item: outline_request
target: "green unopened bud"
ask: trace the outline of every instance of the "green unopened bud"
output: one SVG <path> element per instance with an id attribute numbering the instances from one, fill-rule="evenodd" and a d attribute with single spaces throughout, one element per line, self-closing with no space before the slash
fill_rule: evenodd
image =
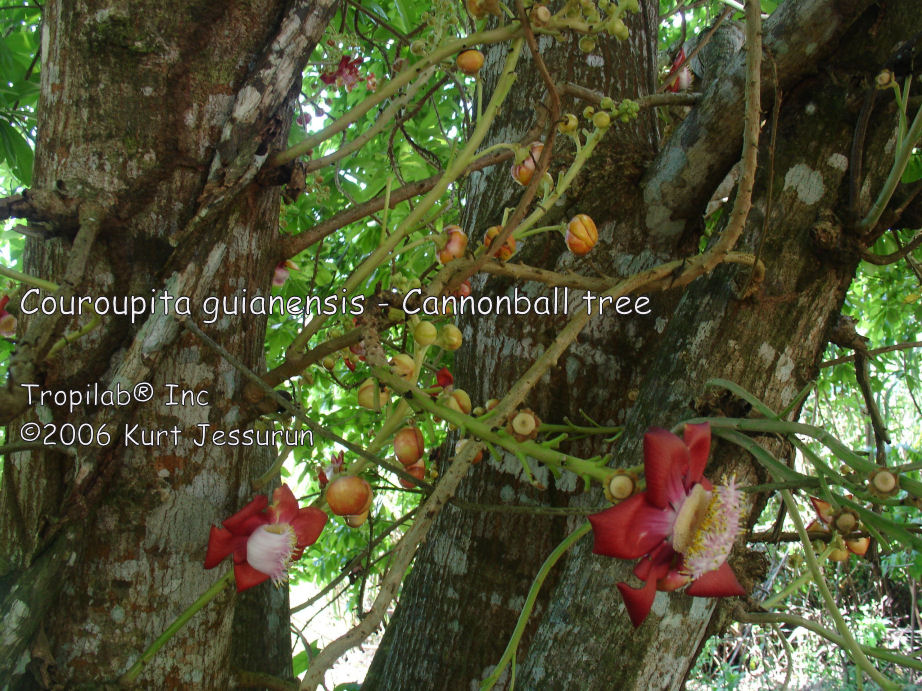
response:
<path id="1" fill-rule="evenodd" d="M 558 131 L 563 134 L 569 134 L 576 131 L 578 127 L 578 119 L 573 113 L 566 113 L 558 124 Z"/>
<path id="2" fill-rule="evenodd" d="M 606 25 L 608 32 L 618 40 L 626 40 L 629 36 L 629 32 L 627 27 L 623 21 L 619 18 L 616 18 L 609 21 Z"/>
<path id="3" fill-rule="evenodd" d="M 585 36 L 580 39 L 579 44 L 579 48 L 582 52 L 587 53 L 591 53 L 596 48 L 596 43 L 594 38 L 589 36 Z"/>
<path id="4" fill-rule="evenodd" d="M 595 112 L 595 109 L 591 106 L 586 106 L 583 111 L 583 117 L 588 120 L 592 119 Z"/>
<path id="5" fill-rule="evenodd" d="M 599 107 L 604 110 L 609 110 L 609 111 L 614 109 L 614 102 L 612 98 L 606 96 L 602 98 L 599 104 Z"/>
<path id="6" fill-rule="evenodd" d="M 599 111 L 593 115 L 592 120 L 596 128 L 601 129 L 605 129 L 609 127 L 611 123 L 611 119 L 608 113 L 604 111 Z"/>

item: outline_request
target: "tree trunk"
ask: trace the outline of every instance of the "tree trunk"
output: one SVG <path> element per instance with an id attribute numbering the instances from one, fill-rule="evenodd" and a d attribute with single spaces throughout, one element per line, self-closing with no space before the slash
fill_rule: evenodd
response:
<path id="1" fill-rule="evenodd" d="M 769 166 L 770 117 L 763 135 L 754 205 L 739 249 L 760 253 L 767 275 L 755 296 L 743 299 L 750 269 L 723 267 L 696 282 L 681 296 L 669 293 L 654 298 L 650 317 L 605 315 L 595 319 L 527 402 L 543 419 L 579 421 L 583 412 L 602 425 L 625 423 L 623 442 L 613 449 L 597 438 L 575 443 L 567 451 L 585 456 L 615 450 L 614 466 L 638 465 L 642 435 L 650 425 L 670 427 L 682 419 L 722 411 L 704 383 L 713 376 L 733 380 L 778 410 L 787 406 L 812 376 L 857 264 L 857 237 L 848 229 L 848 165 L 855 124 L 869 84 L 898 44 L 922 28 L 910 2 L 891 1 L 862 14 L 870 2 L 785 3 L 766 25 L 766 53 L 777 61 L 783 95 L 773 170 Z M 537 568 L 557 542 L 583 519 L 560 520 L 539 513 L 543 505 L 604 506 L 601 491 L 578 495 L 576 477 L 535 473 L 547 491 L 530 487 L 516 458 L 504 457 L 477 467 L 458 492 L 463 501 L 484 504 L 525 504 L 539 507 L 533 516 L 445 508 L 423 547 L 363 688 L 476 689 L 502 654 Z M 679 689 L 707 634 L 722 626 L 712 600 L 659 593 L 649 618 L 636 632 L 629 623 L 615 583 L 631 579 L 632 564 L 592 555 L 585 538 L 546 582 L 518 650 L 515 687 L 527 689 Z M 699 219 L 712 191 L 738 156 L 742 117 L 743 56 L 736 57 L 646 170 L 642 198 L 631 185 L 647 151 L 625 142 L 642 140 L 649 123 L 642 119 L 631 132 L 612 131 L 562 217 L 585 210 L 600 222 L 600 244 L 591 256 L 602 274 L 626 274 L 687 253 L 696 246 Z M 458 379 L 481 400 L 501 396 L 562 326 L 562 318 L 495 319 L 479 316 L 466 323 L 467 355 L 458 361 Z M 860 207 L 866 209 L 893 160 L 886 147 L 895 123 L 894 109 L 881 107 L 871 119 Z M 473 181 L 466 227 L 470 233 L 497 222 L 510 186 L 504 170 Z M 617 52 L 607 67 L 625 89 L 599 81 L 599 90 L 616 98 L 650 88 L 636 65 Z M 706 473 L 717 482 L 725 471 L 748 481 L 762 475 L 738 450 L 719 448 Z M 529 240 L 523 261 L 564 269 L 571 263 L 556 240 Z M 729 560 L 748 590 L 759 582 L 759 563 L 740 550 Z M 645 7 L 646 22 L 631 24 L 632 37 L 651 50 L 653 36 L 638 28 L 655 25 Z M 775 98 L 769 61 L 762 69 L 766 109 Z M 510 292 L 512 284 L 494 279 L 473 288 L 488 293 Z M 816 73 L 812 67 L 820 57 L 836 68 Z M 868 43 L 866 28 L 879 20 L 875 42 Z M 534 295 L 549 288 L 531 283 L 523 288 Z M 535 97 L 527 88 L 516 94 L 527 104 Z M 767 221 L 769 178 L 774 184 Z M 510 138 L 509 129 L 501 129 L 496 138 Z"/>
<path id="2" fill-rule="evenodd" d="M 261 0 L 250 3 L 51 1 L 44 5 L 41 96 L 34 187 L 75 205 L 77 218 L 49 241 L 29 240 L 25 255 L 26 271 L 72 288 L 77 295 L 151 297 L 161 291 L 189 298 L 193 321 L 201 323 L 204 297 L 267 294 L 276 257 L 279 191 L 250 182 L 267 147 L 284 145 L 290 120 L 289 93 L 300 86 L 301 70 L 330 15 L 332 4 Z M 4 636 L 0 650 L 0 678 L 6 686 L 71 688 L 117 680 L 160 633 L 231 565 L 204 571 L 205 540 L 211 525 L 227 517 L 252 495 L 248 480 L 272 461 L 268 447 L 197 444 L 204 431 L 249 427 L 255 414 L 242 395 L 245 380 L 225 359 L 197 339 L 161 309 L 136 321 L 112 315 L 39 366 L 37 381 L 43 391 L 86 391 L 88 387 L 131 389 L 144 381 L 153 386 L 150 403 L 114 407 L 90 403 L 73 408 L 48 405 L 30 408 L 14 425 L 11 441 L 26 421 L 105 425 L 113 443 L 17 453 L 5 460 L 0 508 L 0 575 Z M 285 677 L 290 675 L 287 597 L 252 598 L 259 615 L 245 616 L 247 640 L 230 645 L 235 599 L 229 589 L 169 641 L 139 679 L 148 688 L 228 688 L 232 665 Z M 248 367 L 262 371 L 265 317 L 221 318 L 203 329 Z M 34 316 L 24 320 L 26 338 L 46 327 L 58 334 L 86 325 L 93 313 L 74 318 Z M 86 238 L 91 240 L 85 270 L 72 273 Z M 194 392 L 196 402 L 173 405 L 183 391 Z"/>

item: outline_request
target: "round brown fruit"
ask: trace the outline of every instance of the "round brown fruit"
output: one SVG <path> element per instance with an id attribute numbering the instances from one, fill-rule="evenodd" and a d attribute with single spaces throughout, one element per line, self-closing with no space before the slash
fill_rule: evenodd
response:
<path id="1" fill-rule="evenodd" d="M 416 463 L 422 456 L 425 450 L 423 437 L 419 429 L 415 427 L 408 427 L 403 428 L 396 433 L 393 442 L 395 454 L 400 463 L 405 466 L 410 466 Z"/>
<path id="2" fill-rule="evenodd" d="M 326 499 L 331 511 L 336 515 L 345 516 L 352 516 L 361 514 L 369 508 L 372 500 L 372 491 L 370 485 L 362 478 L 351 475 L 340 475 L 329 484 L 326 491 Z"/>
<path id="3" fill-rule="evenodd" d="M 420 460 L 416 463 L 405 468 L 406 472 L 419 480 L 423 480 L 426 471 L 424 462 Z M 401 477 L 400 482 L 401 486 L 407 489 L 412 489 L 418 486 L 416 483 Z"/>

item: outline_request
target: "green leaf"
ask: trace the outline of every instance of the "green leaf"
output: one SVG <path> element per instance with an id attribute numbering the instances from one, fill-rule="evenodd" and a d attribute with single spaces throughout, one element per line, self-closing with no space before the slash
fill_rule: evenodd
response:
<path id="1" fill-rule="evenodd" d="M 904 184 L 908 184 L 916 181 L 922 178 L 922 153 L 915 153 L 910 158 L 907 166 L 901 178 L 901 182 Z"/>
<path id="2" fill-rule="evenodd" d="M 8 122 L 0 121 L 0 153 L 12 172 L 18 180 L 26 186 L 30 186 L 33 163 L 33 151 L 27 140 L 12 126 Z"/>

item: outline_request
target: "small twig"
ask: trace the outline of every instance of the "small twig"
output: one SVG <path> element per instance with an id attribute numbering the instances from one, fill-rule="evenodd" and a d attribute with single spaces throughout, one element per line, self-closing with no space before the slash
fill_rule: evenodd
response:
<path id="1" fill-rule="evenodd" d="M 913 341 L 872 349 L 868 351 L 868 356 L 875 356 L 882 353 L 907 350 L 917 348 L 922 348 L 922 341 Z M 855 354 L 851 354 L 822 362 L 818 367 L 823 368 L 830 367 L 855 360 Z"/>
<path id="2" fill-rule="evenodd" d="M 551 507 L 543 506 L 482 504 L 460 500 L 452 498 L 451 504 L 463 510 L 500 513 L 557 516 L 577 515 L 583 516 L 599 512 L 611 507 L 610 505 L 593 508 L 571 507 Z"/>
<path id="3" fill-rule="evenodd" d="M 321 599 L 338 585 L 341 581 L 347 579 L 353 568 L 360 564 L 364 556 L 360 554 L 354 558 L 343 568 L 338 576 L 331 581 L 318 593 L 299 605 L 290 608 L 290 613 L 295 613 L 305 609 Z M 385 530 L 379 534 L 369 546 L 370 550 L 382 542 L 388 535 L 411 518 L 418 512 L 419 507 L 413 509 L 393 523 Z"/>
<path id="4" fill-rule="evenodd" d="M 656 107 L 685 106 L 692 106 L 698 104 L 703 99 L 703 94 L 696 92 L 687 92 L 683 93 L 659 93 L 646 95 L 633 99 L 641 109 Z M 565 82 L 557 86 L 560 92 L 570 95 L 598 106 L 605 95 L 572 82 Z"/>
<path id="5" fill-rule="evenodd" d="M 756 258 L 760 256 L 768 233 L 773 201 L 774 173 L 776 146 L 776 140 L 780 115 L 782 95 L 779 83 L 776 61 L 771 57 L 775 95 L 772 112 L 772 124 L 770 137 L 768 171 L 766 187 L 766 198 L 762 229 L 755 253 Z M 743 297 L 748 296 L 754 277 L 753 271 L 748 278 L 744 288 L 739 292 Z"/>
<path id="6" fill-rule="evenodd" d="M 868 250 L 861 250 L 860 255 L 862 260 L 878 266 L 888 265 L 897 262 L 922 245 L 922 231 L 920 231 L 904 246 L 895 252 L 884 255 L 878 255 Z"/>

